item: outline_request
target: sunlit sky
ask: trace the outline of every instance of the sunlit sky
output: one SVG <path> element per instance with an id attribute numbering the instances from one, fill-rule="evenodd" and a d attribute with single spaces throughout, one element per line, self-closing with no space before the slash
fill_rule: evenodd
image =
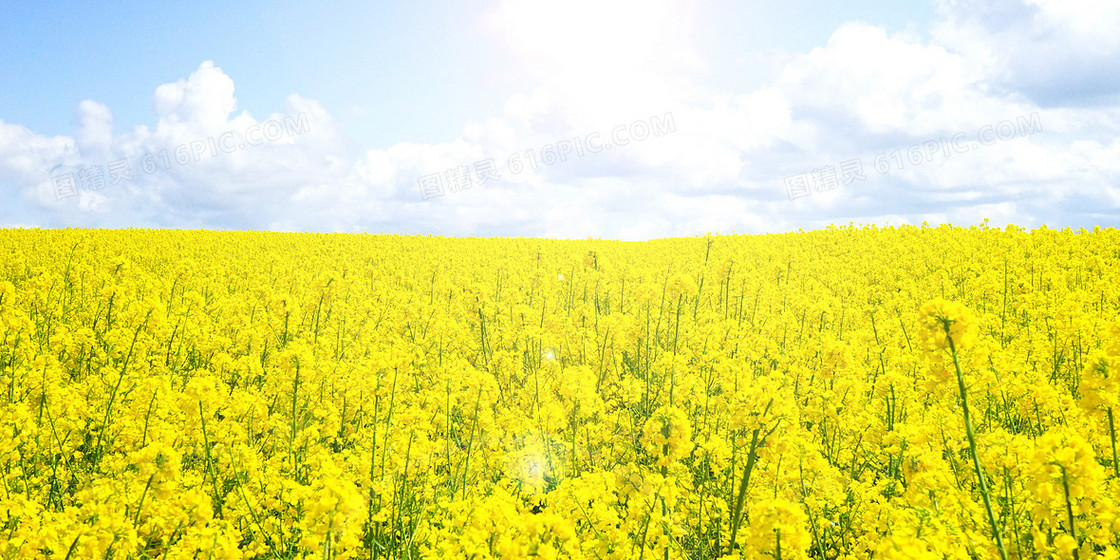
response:
<path id="1" fill-rule="evenodd" d="M 629 239 L 720 233 L 774 233 L 844 224 L 978 224 L 1065 227 L 1120 227 L 1120 2 L 1029 0 L 846 3 L 709 0 L 491 0 L 461 3 L 332 2 L 325 6 L 256 2 L 156 6 L 149 3 L 3 3 L 0 7 L 0 227 L 151 227 Z"/>

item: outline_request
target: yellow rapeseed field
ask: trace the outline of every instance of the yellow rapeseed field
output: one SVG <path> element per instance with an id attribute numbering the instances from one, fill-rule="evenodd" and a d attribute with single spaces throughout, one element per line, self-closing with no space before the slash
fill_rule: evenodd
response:
<path id="1" fill-rule="evenodd" d="M 999 228 L 979 227 L 840 228 L 785 235 L 678 238 L 643 242 L 126 230 L 0 230 L 0 531 L 0 556 L 13 559 L 618 558 L 1117 558 L 1120 550 L 1120 486 L 1116 432 L 1120 410 L 1120 231 Z"/>

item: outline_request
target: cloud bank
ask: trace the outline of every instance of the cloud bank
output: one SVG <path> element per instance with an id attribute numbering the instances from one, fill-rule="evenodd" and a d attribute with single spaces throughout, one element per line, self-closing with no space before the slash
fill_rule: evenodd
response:
<path id="1" fill-rule="evenodd" d="M 1095 224 L 1120 227 L 1120 23 L 1120 6 L 1096 2 L 942 0 L 928 37 L 852 22 L 841 26 L 823 46 L 785 60 L 772 83 L 751 92 L 714 91 L 688 79 L 687 71 L 648 69 L 627 73 L 625 83 L 604 83 L 602 91 L 546 79 L 508 100 L 501 114 L 463 124 L 461 136 L 443 144 L 399 143 L 385 149 L 364 150 L 346 136 L 343 125 L 316 101 L 292 94 L 279 114 L 255 116 L 238 109 L 233 79 L 208 60 L 182 81 L 157 86 L 152 98 L 156 124 L 115 132 L 110 108 L 90 99 L 77 106 L 75 136 L 46 137 L 17 124 L 0 121 L 0 225 L 199 228 L 644 239 L 715 232 L 760 233 L 824 227 L 830 223 L 979 223 L 1089 227 Z"/>

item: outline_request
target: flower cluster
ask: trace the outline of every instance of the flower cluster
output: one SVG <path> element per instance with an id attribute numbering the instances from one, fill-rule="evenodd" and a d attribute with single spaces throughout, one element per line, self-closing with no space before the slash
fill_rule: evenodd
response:
<path id="1" fill-rule="evenodd" d="M 974 313 L 961 303 L 948 301 L 940 298 L 931 301 L 922 307 L 920 321 L 921 326 L 920 335 L 923 346 L 928 349 L 948 349 L 952 345 L 959 349 L 966 349 L 971 347 L 976 343 L 979 331 L 977 318 Z"/>
<path id="2" fill-rule="evenodd" d="M 1120 466 L 1117 459 L 1120 365 L 1120 233 L 947 227 L 846 227 L 781 236 L 712 236 L 631 243 L 598 240 L 488 239 L 187 231 L 0 230 L 0 559 L 35 559 L 560 558 L 618 560 L 633 558 L 1116 558 L 1120 553 Z"/>

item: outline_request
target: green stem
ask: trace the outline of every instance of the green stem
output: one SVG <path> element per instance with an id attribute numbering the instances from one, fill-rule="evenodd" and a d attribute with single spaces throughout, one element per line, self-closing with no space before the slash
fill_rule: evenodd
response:
<path id="1" fill-rule="evenodd" d="M 73 555 L 74 551 L 75 551 L 79 540 L 82 535 L 80 534 L 76 536 L 69 548 L 64 560 L 69 560 Z"/>
<path id="2" fill-rule="evenodd" d="M 245 494 L 241 480 L 238 477 L 237 482 L 237 486 L 239 493 L 249 512 L 252 519 L 253 520 L 269 548 L 274 558 L 280 558 L 273 544 L 273 539 L 265 531 L 255 510 L 249 502 Z"/>
<path id="3" fill-rule="evenodd" d="M 1066 468 L 1062 465 L 1058 465 L 1062 473 L 1062 480 L 1065 499 L 1069 533 L 1070 535 L 1078 545 L 1074 522 L 1074 518 Z M 1078 560 L 1080 556 L 1076 547 L 1073 551 L 1074 560 Z"/>
<path id="4" fill-rule="evenodd" d="M 946 323 L 944 326 L 952 355 L 957 377 L 967 438 L 969 443 L 974 467 L 977 475 L 979 487 L 983 500 L 993 535 L 1000 553 L 1002 560 L 1007 560 L 1008 556 L 1002 540 L 1002 537 L 991 506 L 991 500 L 983 472 L 980 465 L 974 430 L 971 420 L 967 399 L 967 391 L 954 342 L 949 334 L 949 327 Z"/>
<path id="5" fill-rule="evenodd" d="M 134 518 L 134 525 L 139 526 L 139 520 L 143 504 L 147 494 L 153 481 L 155 475 L 153 473 L 149 478 L 142 492 L 141 496 L 137 505 L 137 509 Z"/>
<path id="6" fill-rule="evenodd" d="M 1111 442 L 1112 460 L 1112 465 L 1115 477 L 1120 479 L 1120 463 L 1118 463 L 1117 454 L 1116 435 L 1113 408 L 1109 407 L 1107 410 L 1107 415 L 1109 423 L 1109 430 Z"/>
<path id="7" fill-rule="evenodd" d="M 299 470 L 294 445 L 296 439 L 297 431 L 298 392 L 300 384 L 300 364 L 297 358 L 295 361 L 295 375 L 293 383 L 293 391 L 291 409 L 289 447 L 289 458 L 291 462 L 293 471 L 298 480 L 299 475 Z"/>
<path id="8" fill-rule="evenodd" d="M 118 379 L 111 393 L 95 447 L 96 459 L 99 462 L 103 452 L 102 444 L 106 435 L 111 417 L 113 406 L 124 378 L 136 344 L 140 332 L 146 326 L 151 314 L 149 310 L 143 322 L 136 330 L 128 352 L 123 361 Z"/>
<path id="9" fill-rule="evenodd" d="M 736 536 L 741 522 L 745 498 L 750 476 L 758 459 L 757 451 L 765 441 L 777 428 L 778 423 L 768 431 L 760 436 L 761 426 L 753 431 L 751 444 L 739 489 L 733 514 L 729 544 L 729 553 L 733 553 L 735 545 Z M 773 403 L 773 399 L 771 399 L 764 410 L 763 415 L 767 413 Z"/>
<path id="10" fill-rule="evenodd" d="M 750 475 L 756 461 L 756 450 L 758 442 L 759 433 L 759 429 L 755 429 L 753 433 L 747 461 L 745 466 L 732 516 L 732 523 L 729 544 L 729 554 L 734 551 L 736 535 L 741 521 L 741 516 L 747 488 Z"/>
<path id="11" fill-rule="evenodd" d="M 202 426 L 207 471 L 213 487 L 213 504 L 214 512 L 219 519 L 223 518 L 217 478 L 214 471 L 206 425 L 206 419 L 203 410 L 203 405 L 201 401 L 199 403 L 199 409 Z"/>

